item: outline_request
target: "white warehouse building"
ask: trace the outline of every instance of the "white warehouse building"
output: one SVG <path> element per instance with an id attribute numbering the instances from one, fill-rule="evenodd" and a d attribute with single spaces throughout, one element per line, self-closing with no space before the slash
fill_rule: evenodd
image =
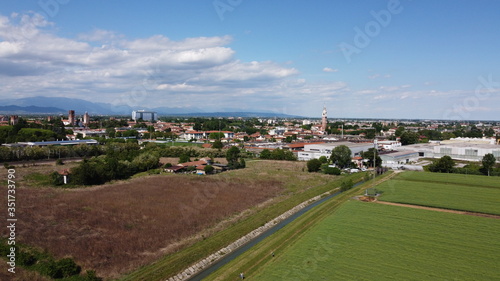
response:
<path id="1" fill-rule="evenodd" d="M 307 161 L 311 159 L 318 159 L 322 156 L 329 158 L 334 148 L 338 146 L 343 145 L 348 146 L 352 153 L 350 157 L 360 156 L 361 152 L 366 151 L 369 149 L 374 147 L 373 143 L 362 143 L 340 142 L 332 142 L 334 143 L 311 144 L 304 145 L 304 151 L 298 152 L 298 160 L 303 161 Z"/>
<path id="2" fill-rule="evenodd" d="M 452 140 L 420 144 L 409 145 L 398 148 L 398 150 L 410 150 L 419 152 L 419 157 L 436 158 L 440 158 L 446 155 L 456 160 L 477 161 L 481 161 L 486 154 L 492 154 L 496 157 L 497 161 L 500 161 L 500 145 L 492 144 L 491 140 L 483 139 L 452 139 Z"/>

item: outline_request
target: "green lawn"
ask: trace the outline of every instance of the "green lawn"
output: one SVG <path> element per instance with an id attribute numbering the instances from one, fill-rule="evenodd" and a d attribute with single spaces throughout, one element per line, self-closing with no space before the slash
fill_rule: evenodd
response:
<path id="1" fill-rule="evenodd" d="M 438 212 L 354 201 L 349 201 L 341 206 L 337 211 L 306 231 L 300 239 L 278 254 L 257 272 L 246 277 L 252 280 L 470 280 L 500 280 L 498 265 L 500 258 L 500 220 L 495 219 Z"/>
<path id="2" fill-rule="evenodd" d="M 377 186 L 377 190 L 381 190 L 383 193 L 379 200 L 383 201 L 412 204 L 442 208 L 468 211 L 500 215 L 500 188 L 496 188 L 500 183 L 500 179 L 496 178 L 496 182 L 491 181 L 491 177 L 482 176 L 466 177 L 462 175 L 444 174 L 422 173 L 405 173 L 399 175 L 394 179 Z"/>

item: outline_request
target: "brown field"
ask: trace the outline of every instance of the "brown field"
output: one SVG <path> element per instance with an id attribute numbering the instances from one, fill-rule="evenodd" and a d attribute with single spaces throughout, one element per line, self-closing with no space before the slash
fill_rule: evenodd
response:
<path id="1" fill-rule="evenodd" d="M 98 275 L 108 278 L 115 278 L 138 267 L 152 262 L 161 256 L 194 242 L 224 227 L 241 216 L 242 212 L 269 200 L 291 192 L 300 192 L 310 187 L 325 183 L 332 178 L 331 176 L 312 174 L 302 171 L 306 163 L 275 161 L 250 161 L 245 169 L 226 172 L 211 176 L 179 175 L 164 175 L 148 176 L 102 186 L 73 189 L 40 188 L 24 187 L 22 180 L 17 188 L 18 241 L 47 250 L 57 257 L 72 256 L 84 269 L 95 269 Z M 16 168 L 17 175 L 26 174 L 29 168 Z M 6 206 L 6 196 L 0 196 L 0 206 Z M 6 179 L 6 172 L 3 166 L 0 170 L 2 180 Z M 6 186 L 2 184 L 0 192 L 6 195 Z M 45 167 L 49 171 L 60 167 Z"/>
<path id="2" fill-rule="evenodd" d="M 24 268 L 16 267 L 15 272 L 14 274 L 9 272 L 8 271 L 9 267 L 6 262 L 1 261 L 3 262 L 0 262 L 0 280 L 19 281 L 27 281 L 25 280 L 34 281 L 47 281 L 54 280 L 47 277 L 43 276 L 36 272 L 23 269 Z"/>

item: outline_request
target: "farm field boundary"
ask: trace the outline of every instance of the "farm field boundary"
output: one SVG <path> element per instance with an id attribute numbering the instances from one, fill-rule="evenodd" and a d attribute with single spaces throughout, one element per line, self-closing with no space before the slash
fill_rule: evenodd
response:
<path id="1" fill-rule="evenodd" d="M 426 210 L 442 212 L 458 214 L 465 215 L 477 216 L 482 217 L 492 218 L 496 219 L 500 219 L 500 215 L 495 215 L 482 213 L 478 213 L 463 211 L 454 210 L 439 208 L 429 207 L 417 205 L 406 204 L 390 202 L 382 201 L 374 201 L 379 204 L 397 206 L 411 208 L 418 209 L 422 209 Z"/>
<path id="2" fill-rule="evenodd" d="M 486 187 L 500 189 L 499 178 L 497 177 L 490 177 L 479 175 L 456 174 L 442 173 L 420 172 L 411 171 L 407 171 L 399 174 L 395 179 L 401 180 L 421 182 L 430 182 L 447 184 L 451 184 L 463 186 Z"/>

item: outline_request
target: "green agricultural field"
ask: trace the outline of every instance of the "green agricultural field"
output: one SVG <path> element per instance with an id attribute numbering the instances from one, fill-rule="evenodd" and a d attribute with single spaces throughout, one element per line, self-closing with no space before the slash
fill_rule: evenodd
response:
<path id="1" fill-rule="evenodd" d="M 458 210 L 468 211 L 500 215 L 500 188 L 495 188 L 500 185 L 500 180 L 496 178 L 496 182 L 490 181 L 494 177 L 476 176 L 472 178 L 461 175 L 439 174 L 439 177 L 432 173 L 407 173 L 405 172 L 397 176 L 396 178 L 377 186 L 377 190 L 381 190 L 383 193 L 378 200 L 391 202 L 402 203 Z"/>
<path id="2" fill-rule="evenodd" d="M 415 181 L 435 182 L 442 183 L 462 185 L 471 185 L 476 186 L 497 188 L 500 189 L 500 178 L 491 176 L 491 177 L 476 175 L 456 174 L 442 173 L 420 172 L 415 172 L 407 171 L 409 172 L 399 173 L 395 179 Z"/>
<path id="3" fill-rule="evenodd" d="M 308 230 L 303 236 L 284 251 L 279 253 L 256 272 L 248 272 L 247 277 L 252 280 L 438 280 L 500 280 L 498 265 L 500 258 L 500 220 L 495 219 L 431 211 L 355 201 L 348 201 L 338 210 Z"/>

